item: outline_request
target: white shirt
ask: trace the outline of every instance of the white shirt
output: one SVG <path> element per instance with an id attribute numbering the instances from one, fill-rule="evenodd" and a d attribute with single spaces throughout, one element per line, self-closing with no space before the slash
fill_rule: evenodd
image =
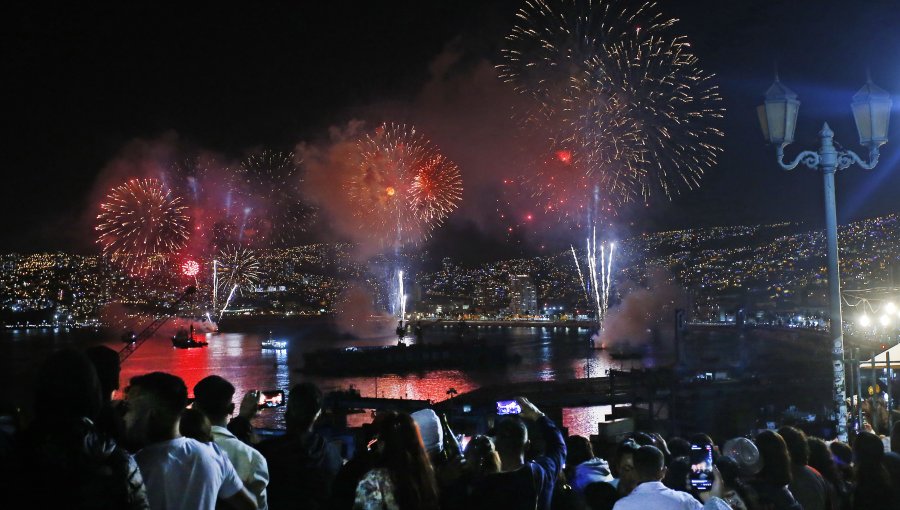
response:
<path id="1" fill-rule="evenodd" d="M 259 451 L 236 438 L 227 428 L 213 425 L 211 429 L 214 442 L 227 456 L 233 465 L 239 477 L 250 492 L 256 496 L 258 510 L 267 510 L 266 486 L 269 482 L 269 474 L 266 461 Z"/>
<path id="2" fill-rule="evenodd" d="M 660 481 L 640 483 L 629 495 L 615 503 L 613 510 L 730 510 L 729 505 L 719 498 L 713 498 L 704 505 L 697 500 L 690 494 L 670 489 L 664 486 Z"/>
<path id="3" fill-rule="evenodd" d="M 205 444 L 189 438 L 180 437 L 175 439 L 153 444 L 139 451 L 135 457 L 144 479 L 151 510 L 214 510 L 218 498 L 227 498 L 233 496 L 244 487 L 228 457 L 213 444 Z"/>

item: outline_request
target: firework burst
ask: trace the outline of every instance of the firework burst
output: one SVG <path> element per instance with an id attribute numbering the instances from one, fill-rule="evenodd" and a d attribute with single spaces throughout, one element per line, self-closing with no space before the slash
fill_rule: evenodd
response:
<path id="1" fill-rule="evenodd" d="M 572 173 L 551 159 L 535 160 L 533 195 L 540 199 L 545 210 L 556 210 L 561 218 L 571 218 L 572 207 L 560 207 L 559 197 L 581 209 L 611 210 L 638 197 L 648 200 L 652 190 L 660 189 L 669 199 L 681 189 L 696 187 L 704 170 L 714 165 L 720 150 L 714 140 L 723 133 L 709 124 L 723 115 L 717 88 L 711 84 L 711 76 L 702 71 L 685 38 L 670 33 L 677 20 L 662 16 L 655 2 L 635 3 L 620 0 L 527 0 L 508 39 L 497 73 L 519 93 L 533 100 L 517 114 L 525 131 L 546 148 L 545 153 L 568 155 L 562 162 Z"/>
<path id="2" fill-rule="evenodd" d="M 604 184 L 604 188 L 629 190 L 647 200 L 653 190 L 661 190 L 669 199 L 683 189 L 696 189 L 705 169 L 715 166 L 721 148 L 714 143 L 724 134 L 710 122 L 725 116 L 717 86 L 712 83 L 712 75 L 703 72 L 696 56 L 690 52 L 690 45 L 682 36 L 669 40 L 652 37 L 642 42 L 627 41 L 608 45 L 603 58 L 597 57 L 591 61 L 596 70 L 585 75 L 583 97 L 590 98 L 590 104 L 571 122 L 581 146 L 589 151 L 589 168 L 605 176 L 615 176 L 617 181 Z M 615 172 L 602 172 L 602 168 L 615 168 Z M 610 131 L 618 133 L 617 137 L 610 136 Z M 619 194 L 626 199 L 631 195 Z"/>
<path id="3" fill-rule="evenodd" d="M 224 293 L 230 293 L 240 295 L 243 291 L 253 288 L 260 280 L 260 263 L 255 254 L 252 250 L 239 246 L 230 246 L 220 251 L 217 261 L 217 284 Z"/>
<path id="4" fill-rule="evenodd" d="M 142 273 L 162 266 L 186 244 L 189 234 L 190 219 L 181 198 L 175 195 L 157 179 L 134 179 L 112 189 L 100 207 L 101 211 L 97 218 L 98 243 L 102 246 L 103 254 L 134 273 Z"/>
<path id="5" fill-rule="evenodd" d="M 356 207 L 360 228 L 387 244 L 401 245 L 410 242 L 415 242 L 426 236 L 455 209 L 462 193 L 461 178 L 457 166 L 441 154 L 413 128 L 402 125 L 384 124 L 358 142 L 358 148 L 361 158 L 358 171 L 346 183 L 347 191 Z"/>

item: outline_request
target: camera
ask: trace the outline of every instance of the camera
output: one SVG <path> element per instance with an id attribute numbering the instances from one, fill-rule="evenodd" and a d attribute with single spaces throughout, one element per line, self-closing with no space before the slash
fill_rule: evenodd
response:
<path id="1" fill-rule="evenodd" d="M 282 406 L 286 403 L 283 390 L 271 390 L 267 391 L 260 391 L 259 394 L 258 406 L 260 409 L 265 408 L 277 407 Z"/>
<path id="2" fill-rule="evenodd" d="M 496 405 L 497 407 L 497 415 L 502 415 L 521 414 L 521 408 L 517 401 L 513 400 L 503 400 L 501 401 L 497 401 Z"/>
<path id="3" fill-rule="evenodd" d="M 690 462 L 691 466 L 690 477 L 690 483 L 693 488 L 702 492 L 709 491 L 712 487 L 714 475 L 713 472 L 713 466 L 712 445 L 696 445 L 692 444 L 691 449 Z"/>

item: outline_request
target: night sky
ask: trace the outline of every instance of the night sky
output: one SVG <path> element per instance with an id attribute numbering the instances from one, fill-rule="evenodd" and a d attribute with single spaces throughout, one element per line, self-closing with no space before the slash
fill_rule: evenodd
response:
<path id="1" fill-rule="evenodd" d="M 476 257 L 500 256 L 524 248 L 506 246 L 492 205 L 485 200 L 507 170 L 467 172 L 466 162 L 481 157 L 440 141 L 483 119 L 485 105 L 474 100 L 486 90 L 502 90 L 482 72 L 500 60 L 500 49 L 521 1 L 419 1 L 403 2 L 305 2 L 301 5 L 169 6 L 146 2 L 50 6 L 37 3 L 4 8 L 3 97 L 7 138 L 0 201 L 5 220 L 0 239 L 4 252 L 57 249 L 96 253 L 89 222 L 92 198 L 104 167 L 132 140 L 173 139 L 236 159 L 257 147 L 291 150 L 301 141 L 313 143 L 326 139 L 329 128 L 358 118 L 374 124 L 394 120 L 437 126 L 441 112 L 453 111 L 454 129 L 438 130 L 434 139 L 461 167 L 466 184 L 465 201 L 433 241 L 432 249 L 463 257 L 475 240 L 482 242 Z M 659 197 L 622 213 L 619 229 L 624 233 L 684 227 L 782 221 L 822 222 L 822 179 L 804 167 L 786 174 L 774 162 L 774 149 L 763 142 L 754 111 L 771 81 L 776 60 L 783 82 L 797 92 L 802 102 L 796 143 L 786 150 L 789 155 L 815 147 L 817 131 L 827 119 L 841 144 L 862 154 L 850 113 L 850 96 L 864 84 L 867 67 L 876 83 L 893 94 L 900 92 L 900 4 L 896 1 L 781 1 L 663 0 L 662 11 L 681 20 L 677 30 L 689 37 L 704 69 L 717 75 L 726 110 L 724 152 L 717 167 L 707 172 L 699 190 L 682 194 L 670 203 Z M 894 96 L 893 139 L 882 151 L 881 164 L 871 173 L 853 167 L 838 176 L 838 208 L 840 222 L 900 210 L 900 98 Z"/>

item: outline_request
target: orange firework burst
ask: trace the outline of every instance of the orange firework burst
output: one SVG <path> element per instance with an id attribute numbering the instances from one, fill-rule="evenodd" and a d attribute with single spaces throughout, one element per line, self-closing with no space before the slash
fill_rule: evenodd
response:
<path id="1" fill-rule="evenodd" d="M 363 137 L 357 144 L 360 156 L 359 170 L 345 184 L 347 191 L 355 205 L 360 228 L 387 244 L 402 244 L 416 242 L 425 237 L 456 208 L 462 193 L 462 183 L 458 167 L 440 153 L 411 126 L 382 124 L 373 133 Z"/>

